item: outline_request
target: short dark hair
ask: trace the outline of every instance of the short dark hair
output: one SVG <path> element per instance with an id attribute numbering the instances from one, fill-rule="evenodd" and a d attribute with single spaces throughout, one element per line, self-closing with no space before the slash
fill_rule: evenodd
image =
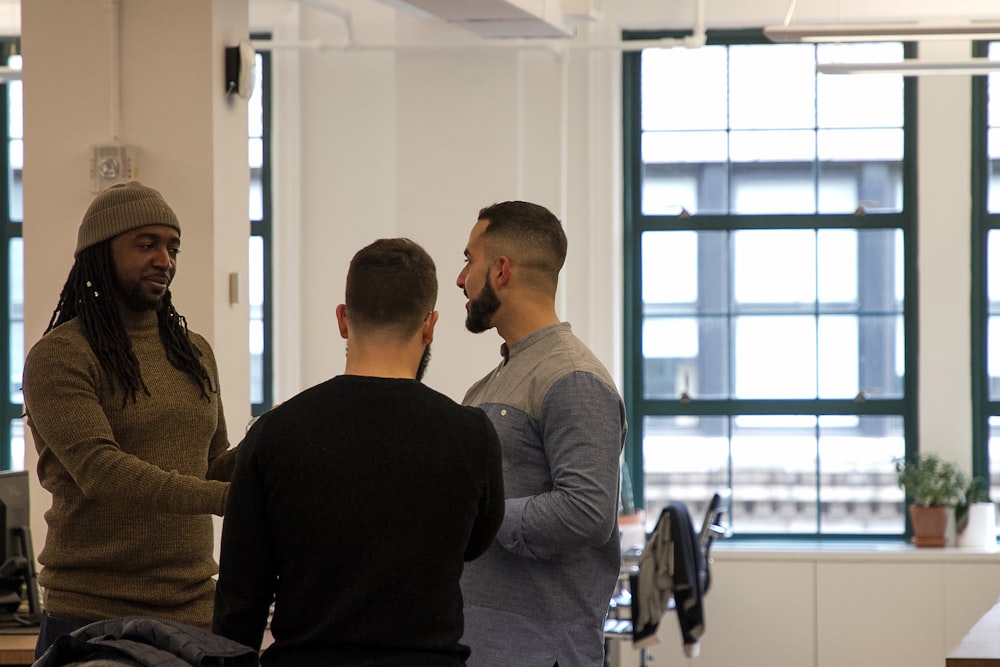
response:
<path id="1" fill-rule="evenodd" d="M 348 317 L 353 325 L 363 330 L 379 330 L 403 339 L 413 334 L 434 308 L 438 287 L 435 263 L 427 252 L 418 244 L 407 238 L 378 239 L 357 252 L 351 261 L 347 277 L 345 304 Z"/>
<path id="2" fill-rule="evenodd" d="M 560 220 L 544 206 L 524 201 L 505 201 L 481 208 L 477 219 L 489 221 L 482 235 L 487 255 L 490 261 L 501 255 L 508 255 L 523 268 L 536 273 L 554 288 L 567 255 L 567 239 Z"/>

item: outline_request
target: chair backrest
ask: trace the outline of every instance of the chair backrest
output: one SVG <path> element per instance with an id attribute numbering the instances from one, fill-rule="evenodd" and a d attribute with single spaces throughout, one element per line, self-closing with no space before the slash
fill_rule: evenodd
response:
<path id="1" fill-rule="evenodd" d="M 701 586 L 703 594 L 709 590 L 711 582 L 710 563 L 710 550 L 715 539 L 729 537 L 732 533 L 730 526 L 721 519 L 729 510 L 731 494 L 731 489 L 724 489 L 714 494 L 708 505 L 698 537 L 698 542 L 703 558 L 701 563 L 703 570 L 699 573 Z"/>
<path id="2" fill-rule="evenodd" d="M 698 540 L 707 558 L 712 544 L 715 539 L 729 537 L 732 533 L 730 526 L 722 521 L 723 516 L 728 512 L 731 495 L 731 489 L 723 489 L 714 494 L 708 505 L 700 531 Z"/>

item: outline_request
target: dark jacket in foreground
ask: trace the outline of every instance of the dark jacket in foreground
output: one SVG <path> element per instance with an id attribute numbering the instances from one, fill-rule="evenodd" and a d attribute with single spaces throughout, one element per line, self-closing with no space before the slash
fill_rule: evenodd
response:
<path id="1" fill-rule="evenodd" d="M 504 498 L 499 441 L 484 412 L 463 406 L 414 380 L 339 376 L 302 393 L 270 411 L 253 426 L 241 446 L 224 523 L 214 622 L 216 632 L 251 646 L 260 646 L 270 604 L 275 601 L 271 629 L 275 643 L 261 656 L 267 666 L 358 665 L 462 666 L 469 649 L 459 643 L 463 630 L 463 602 L 459 584 L 465 561 L 478 557 L 491 544 L 503 518 Z"/>
<path id="2" fill-rule="evenodd" d="M 255 650 L 200 628 L 171 621 L 142 617 L 125 617 L 92 623 L 70 634 L 61 636 L 34 665 L 34 667 L 54 667 L 98 660 L 116 664 L 155 667 L 184 667 L 192 665 L 202 667 L 254 667 L 260 664 Z"/>
<path id="3" fill-rule="evenodd" d="M 653 532 L 647 541 L 639 562 L 639 574 L 633 576 L 632 594 L 633 638 L 635 647 L 642 648 L 656 643 L 658 626 L 672 596 L 686 655 L 697 656 L 699 649 L 699 641 L 705 630 L 703 599 L 708 585 L 708 568 L 687 507 L 683 502 L 671 502 L 661 512 Z"/>

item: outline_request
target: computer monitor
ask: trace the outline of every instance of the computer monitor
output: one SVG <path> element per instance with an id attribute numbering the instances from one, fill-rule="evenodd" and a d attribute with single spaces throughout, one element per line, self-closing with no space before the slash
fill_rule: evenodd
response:
<path id="1" fill-rule="evenodd" d="M 40 614 L 35 559 L 30 530 L 30 509 L 29 478 L 27 471 L 0 471 L 0 539 L 2 539 L 2 557 L 0 568 L 7 571 L 10 559 L 21 556 L 25 561 L 23 571 L 16 575 L 24 577 L 31 615 Z"/>
<path id="2" fill-rule="evenodd" d="M 0 471 L 0 504 L 2 508 L 0 515 L 0 537 L 3 541 L 3 559 L 16 555 L 21 555 L 27 557 L 19 535 L 11 534 L 12 529 L 23 528 L 28 528 L 30 524 L 29 487 L 28 471 Z"/>

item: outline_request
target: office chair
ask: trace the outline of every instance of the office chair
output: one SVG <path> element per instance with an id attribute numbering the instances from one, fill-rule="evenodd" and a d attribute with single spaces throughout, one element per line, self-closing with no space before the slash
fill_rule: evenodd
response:
<path id="1" fill-rule="evenodd" d="M 709 502 L 700 528 L 697 533 L 684 502 L 673 501 L 663 509 L 641 553 L 627 552 L 623 554 L 623 566 L 618 588 L 609 605 L 609 613 L 605 625 L 605 636 L 611 643 L 628 639 L 640 650 L 640 667 L 647 667 L 649 663 L 648 646 L 656 642 L 655 635 L 663 613 L 673 609 L 677 614 L 686 654 L 693 656 L 698 654 L 700 636 L 704 627 L 701 615 L 703 597 L 711 585 L 710 554 L 712 545 L 716 539 L 729 537 L 732 533 L 729 525 L 722 521 L 728 509 L 732 491 L 726 489 L 715 493 Z M 644 591 L 641 581 L 662 580 L 664 571 L 640 577 L 640 564 L 644 561 L 645 567 L 665 571 L 667 561 L 674 561 L 675 568 L 680 561 L 687 560 L 689 571 L 679 572 L 676 568 L 669 577 L 671 590 Z M 641 606 L 651 601 L 655 604 L 662 600 L 662 608 L 644 612 Z M 674 576 L 696 580 L 696 586 L 673 580 Z M 674 549 L 684 550 L 688 551 L 685 558 Z M 682 609 L 676 608 L 679 599 Z"/>

